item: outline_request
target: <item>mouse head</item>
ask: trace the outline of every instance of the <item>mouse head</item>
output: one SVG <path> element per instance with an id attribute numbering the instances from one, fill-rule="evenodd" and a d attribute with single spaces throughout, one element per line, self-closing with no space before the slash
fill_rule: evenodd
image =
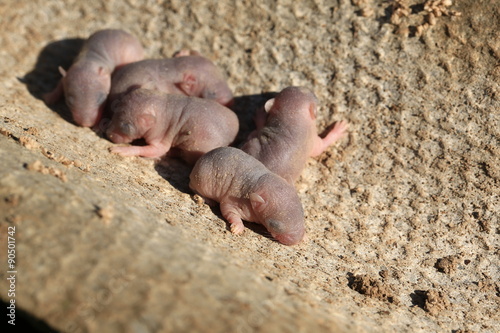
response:
<path id="1" fill-rule="evenodd" d="M 89 62 L 82 64 L 75 64 L 66 72 L 60 67 L 60 71 L 63 76 L 63 83 L 66 103 L 70 110 L 76 123 L 82 126 L 89 127 L 93 126 L 100 120 L 111 85 L 110 69 Z"/>
<path id="2" fill-rule="evenodd" d="M 202 56 L 197 52 L 190 51 L 189 53 L 183 53 L 188 56 L 180 56 L 178 66 L 181 71 L 180 82 L 176 83 L 178 87 L 185 95 L 215 100 L 219 103 L 227 107 L 231 106 L 234 101 L 232 92 L 228 85 L 224 76 L 220 69 L 212 62 L 208 59 Z"/>
<path id="3" fill-rule="evenodd" d="M 209 72 L 204 74 L 199 72 L 197 73 L 190 71 L 184 71 L 182 82 L 178 83 L 177 85 L 186 95 L 215 100 L 220 104 L 230 107 L 234 101 L 232 93 L 221 74 Z"/>
<path id="4" fill-rule="evenodd" d="M 293 245 L 299 243 L 303 238 L 305 233 L 304 220 L 304 214 L 300 200 L 293 186 L 288 183 L 282 178 L 276 175 L 270 173 L 265 175 L 259 180 L 259 184 L 254 192 L 249 195 L 250 203 L 255 214 L 259 220 L 258 222 L 264 225 L 274 238 L 281 243 L 287 245 Z"/>
<path id="5" fill-rule="evenodd" d="M 154 126 L 156 122 L 156 117 L 152 111 L 148 108 L 147 102 L 147 96 L 144 96 L 139 89 L 128 93 L 118 98 L 112 102 L 110 107 L 112 114 L 112 118 L 106 132 L 107 137 L 114 143 L 129 143 L 136 139 L 143 138 Z"/>
<path id="6" fill-rule="evenodd" d="M 316 118 L 316 112 L 318 101 L 314 94 L 308 89 L 304 87 L 299 87 L 291 86 L 293 87 L 288 87 L 283 90 L 275 97 L 267 101 L 264 107 L 266 112 L 271 115 L 271 114 L 279 116 L 282 115 L 290 115 L 298 113 L 306 116 L 313 120 Z"/>

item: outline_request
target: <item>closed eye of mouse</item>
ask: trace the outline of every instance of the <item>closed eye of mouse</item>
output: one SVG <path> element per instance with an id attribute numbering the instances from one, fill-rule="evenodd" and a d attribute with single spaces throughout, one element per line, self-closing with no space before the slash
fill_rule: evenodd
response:
<path id="1" fill-rule="evenodd" d="M 265 221 L 268 226 L 270 231 L 271 229 L 273 234 L 280 234 L 286 231 L 285 230 L 283 227 L 282 228 L 283 224 L 284 223 L 274 219 L 270 219 Z"/>
<path id="2" fill-rule="evenodd" d="M 131 123 L 128 122 L 124 122 L 120 124 L 119 129 L 122 134 L 129 137 L 133 137 L 135 133 L 135 126 Z"/>
<path id="3" fill-rule="evenodd" d="M 107 94 L 103 92 L 100 92 L 98 95 L 97 100 L 96 98 L 97 105 L 101 106 L 106 100 L 107 96 Z"/>
<path id="4" fill-rule="evenodd" d="M 73 109 L 75 104 L 76 98 L 73 94 L 67 94 L 65 97 L 65 101 L 67 105 L 70 109 Z"/>
<path id="5" fill-rule="evenodd" d="M 202 96 L 203 98 L 214 99 L 218 96 L 217 95 L 214 91 L 209 90 L 205 90 Z"/>

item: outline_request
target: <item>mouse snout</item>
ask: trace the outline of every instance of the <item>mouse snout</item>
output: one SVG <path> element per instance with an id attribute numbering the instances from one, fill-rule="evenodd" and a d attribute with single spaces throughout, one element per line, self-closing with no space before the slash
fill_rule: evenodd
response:
<path id="1" fill-rule="evenodd" d="M 228 95 L 230 96 L 223 96 L 220 98 L 218 100 L 219 103 L 229 108 L 231 108 L 234 104 L 235 101 L 232 95 Z"/>
<path id="2" fill-rule="evenodd" d="M 112 142 L 117 143 L 130 143 L 134 128 L 132 124 L 128 123 L 122 123 L 117 129 L 115 126 L 111 126 L 107 129 L 106 134 L 107 136 Z"/>
<path id="3" fill-rule="evenodd" d="M 291 228 L 285 223 L 280 221 L 274 220 L 267 221 L 268 225 L 268 229 L 273 237 L 282 244 L 287 245 L 294 245 L 298 243 L 303 239 L 305 232 L 304 228 L 301 225 L 297 228 Z"/>
<path id="4" fill-rule="evenodd" d="M 293 232 L 273 235 L 274 238 L 279 242 L 285 245 L 294 245 L 299 243 L 304 237 L 305 232 L 303 229 L 297 232 Z"/>
<path id="5" fill-rule="evenodd" d="M 85 127 L 90 127 L 94 126 L 97 122 L 99 113 L 98 110 L 89 110 L 71 109 L 72 114 L 73 116 L 73 120 L 79 125 Z"/>

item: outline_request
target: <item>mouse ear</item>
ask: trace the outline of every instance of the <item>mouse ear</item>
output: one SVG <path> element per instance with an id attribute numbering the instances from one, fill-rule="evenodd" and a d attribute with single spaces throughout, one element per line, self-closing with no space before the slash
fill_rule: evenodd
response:
<path id="1" fill-rule="evenodd" d="M 152 128 L 156 121 L 156 117 L 154 115 L 148 114 L 143 114 L 139 116 L 138 117 L 138 124 L 141 129 L 147 129 Z"/>
<path id="2" fill-rule="evenodd" d="M 66 71 L 60 66 L 59 65 L 58 69 L 61 75 L 64 77 L 66 76 Z"/>
<path id="3" fill-rule="evenodd" d="M 108 75 L 110 74 L 110 70 L 109 69 L 102 66 L 99 66 L 98 69 L 97 74 L 103 76 Z"/>
<path id="4" fill-rule="evenodd" d="M 267 203 L 262 196 L 256 193 L 251 193 L 249 196 L 249 197 L 253 210 L 257 212 L 262 212 L 265 208 L 267 205 Z"/>
<path id="5" fill-rule="evenodd" d="M 185 72 L 187 73 L 184 73 L 182 81 L 176 85 L 187 95 L 190 96 L 194 96 L 196 92 L 196 90 L 198 83 L 196 78 L 195 75 L 189 72 Z"/>
<path id="6" fill-rule="evenodd" d="M 312 119 L 315 119 L 316 117 L 316 103 L 312 102 L 311 104 L 310 102 L 309 111 L 310 115 Z"/>
<path id="7" fill-rule="evenodd" d="M 264 108 L 266 112 L 269 112 L 274 104 L 275 100 L 274 98 L 273 98 L 269 100 L 265 103 Z"/>

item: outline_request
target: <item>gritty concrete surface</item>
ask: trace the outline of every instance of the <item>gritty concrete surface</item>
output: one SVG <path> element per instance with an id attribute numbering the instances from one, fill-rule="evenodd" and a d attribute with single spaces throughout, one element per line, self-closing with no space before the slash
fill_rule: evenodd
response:
<path id="1" fill-rule="evenodd" d="M 15 226 L 16 314 L 39 330 L 65 332 L 179 332 L 183 331 L 282 332 L 344 331 L 349 332 L 499 332 L 500 225 L 500 4 L 496 1 L 456 1 L 448 7 L 433 1 L 199 1 L 4 1 L 0 3 L 0 134 L 0 249 L 2 306 L 10 303 L 7 258 L 8 234 Z M 90 129 L 74 126 L 63 102 L 49 107 L 39 98 L 55 86 L 59 77 L 57 66 L 68 67 L 85 37 L 103 28 L 122 28 L 139 37 L 149 58 L 167 57 L 180 48 L 195 48 L 222 68 L 236 97 L 235 109 L 241 121 L 240 141 L 253 129 L 252 114 L 271 94 L 293 84 L 311 88 L 319 98 L 318 131 L 343 118 L 351 123 L 349 136 L 309 162 L 296 184 L 306 217 L 307 241 L 289 248 L 263 236 L 263 228 L 250 224 L 242 236 L 233 236 L 218 211 L 196 201 L 188 187 L 189 166 L 172 158 L 159 162 L 138 158 L 124 158 L 108 153 L 112 143 Z"/>

